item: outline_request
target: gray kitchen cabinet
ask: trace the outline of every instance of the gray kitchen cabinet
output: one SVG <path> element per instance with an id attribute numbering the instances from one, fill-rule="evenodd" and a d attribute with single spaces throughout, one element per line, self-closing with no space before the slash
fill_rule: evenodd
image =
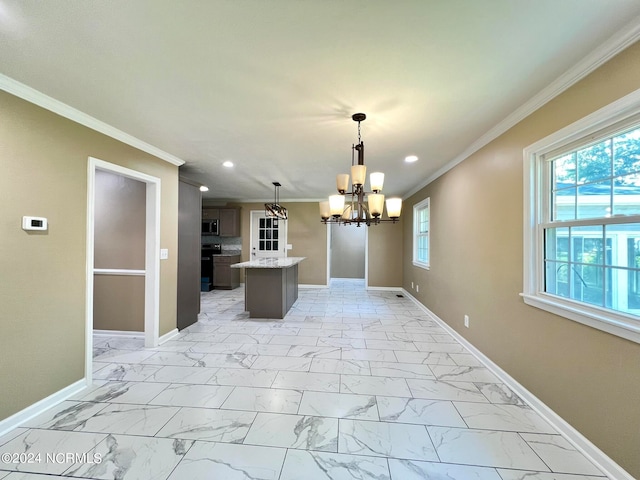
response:
<path id="1" fill-rule="evenodd" d="M 219 237 L 240 237 L 240 209 L 235 207 L 204 207 L 202 210 L 202 220 L 218 220 Z"/>
<path id="2" fill-rule="evenodd" d="M 231 269 L 230 265 L 236 263 L 240 263 L 240 255 L 216 255 L 212 258 L 214 259 L 213 286 L 218 289 L 233 289 L 238 287 L 240 283 L 239 280 L 239 269 Z"/>

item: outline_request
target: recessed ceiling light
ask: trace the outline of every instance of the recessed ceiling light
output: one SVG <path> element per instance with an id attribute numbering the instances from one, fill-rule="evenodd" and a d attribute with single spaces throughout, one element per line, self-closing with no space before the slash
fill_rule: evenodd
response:
<path id="1" fill-rule="evenodd" d="M 230 168 L 234 166 L 233 162 L 229 161 L 224 161 L 222 165 L 225 167 Z"/>
<path id="2" fill-rule="evenodd" d="M 199 187 L 201 188 L 199 188 L 201 192 L 205 192 L 209 191 L 209 188 L 207 186 L 203 185 L 201 186 Z"/>
<path id="3" fill-rule="evenodd" d="M 405 162 L 410 163 L 416 162 L 418 159 L 418 157 L 414 155 L 410 155 L 406 157 L 405 158 Z"/>

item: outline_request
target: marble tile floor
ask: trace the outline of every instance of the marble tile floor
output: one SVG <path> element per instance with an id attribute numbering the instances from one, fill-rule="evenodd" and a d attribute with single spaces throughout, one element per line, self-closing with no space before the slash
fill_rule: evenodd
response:
<path id="1" fill-rule="evenodd" d="M 390 291 L 365 291 L 361 281 L 334 281 L 329 289 L 300 289 L 299 298 L 284 320 L 249 319 L 243 308 L 243 290 L 203 292 L 200 320 L 167 343 L 153 349 L 143 349 L 142 340 L 96 337 L 94 348 L 94 385 L 0 439 L 0 480 L 28 480 L 64 478 L 105 479 L 235 480 L 351 479 L 364 480 L 593 480 L 607 478 L 547 423 L 410 300 Z"/>

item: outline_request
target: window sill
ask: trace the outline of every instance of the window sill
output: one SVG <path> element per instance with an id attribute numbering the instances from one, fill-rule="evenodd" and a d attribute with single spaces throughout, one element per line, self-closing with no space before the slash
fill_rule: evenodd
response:
<path id="1" fill-rule="evenodd" d="M 413 261 L 414 262 L 412 262 L 414 266 L 427 270 L 430 270 L 430 265 L 425 263 Z"/>
<path id="2" fill-rule="evenodd" d="M 564 300 L 557 297 L 544 294 L 532 295 L 523 293 L 522 296 L 525 304 L 535 307 L 591 327 L 640 344 L 640 322 L 629 317 L 612 312 Z"/>

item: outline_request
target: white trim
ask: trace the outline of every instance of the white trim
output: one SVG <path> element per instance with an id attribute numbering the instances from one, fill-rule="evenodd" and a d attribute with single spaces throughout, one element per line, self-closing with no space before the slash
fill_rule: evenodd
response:
<path id="1" fill-rule="evenodd" d="M 632 476 L 583 435 L 538 398 L 480 351 L 472 344 L 404 289 L 404 294 L 467 349 L 487 368 L 519 396 L 537 413 L 553 427 L 580 452 L 599 468 L 605 474 L 610 478 L 622 480 L 635 480 Z"/>
<path id="2" fill-rule="evenodd" d="M 368 286 L 367 285 L 366 290 L 373 291 L 382 291 L 401 292 L 403 291 L 403 287 L 384 287 L 372 286 Z"/>
<path id="3" fill-rule="evenodd" d="M 299 284 L 298 286 L 299 288 L 312 289 L 324 289 L 328 288 L 328 285 L 316 284 Z"/>
<path id="4" fill-rule="evenodd" d="M 115 330 L 93 330 L 93 335 L 96 337 L 114 337 L 127 338 L 144 339 L 144 332 L 127 331 Z"/>
<path id="5" fill-rule="evenodd" d="M 636 17 L 583 59 L 567 71 L 474 142 L 461 153 L 403 196 L 404 201 L 456 166 L 553 99 L 634 43 L 640 39 L 640 16 Z"/>
<path id="6" fill-rule="evenodd" d="M 640 88 L 608 105 L 528 146 L 523 151 L 523 291 L 521 295 L 526 304 L 640 344 L 640 326 L 637 320 L 620 312 L 595 307 L 546 294 L 542 282 L 544 253 L 541 239 L 543 232 L 540 226 L 543 222 L 542 214 L 544 206 L 539 192 L 541 183 L 545 181 L 544 173 L 540 167 L 540 157 L 545 154 L 623 121 L 640 112 Z M 626 221 L 633 220 L 627 216 Z"/>
<path id="7" fill-rule="evenodd" d="M 146 231 L 145 236 L 146 240 L 145 253 L 145 317 L 144 321 L 145 337 L 145 347 L 150 348 L 158 346 L 159 336 L 160 292 L 160 244 L 161 182 L 159 178 L 151 177 L 146 183 Z"/>
<path id="8" fill-rule="evenodd" d="M 412 265 L 428 270 L 430 269 L 431 247 L 430 237 L 431 229 L 431 206 L 430 197 L 427 197 L 413 205 L 412 214 Z M 423 235 L 418 232 L 419 224 L 418 215 L 425 210 L 428 212 L 428 229 L 426 237 L 427 237 L 427 262 L 423 262 L 417 259 L 418 255 L 417 253 L 418 247 L 417 237 Z"/>
<path id="9" fill-rule="evenodd" d="M 86 319 L 85 332 L 85 377 L 88 383 L 92 383 L 93 373 L 93 315 L 94 249 L 95 241 L 94 237 L 95 213 L 95 178 L 97 170 L 103 170 L 137 180 L 146 183 L 146 203 L 145 266 L 145 298 L 144 329 L 145 347 L 149 348 L 158 346 L 159 329 L 160 251 L 160 218 L 161 180 L 156 177 L 98 159 L 93 157 L 89 157 L 87 171 L 87 220 L 86 243 L 86 306 L 85 315 Z"/>
<path id="10" fill-rule="evenodd" d="M 158 345 L 161 345 L 169 341 L 178 336 L 180 332 L 179 332 L 177 328 L 176 328 L 161 336 L 158 340 Z"/>
<path id="11" fill-rule="evenodd" d="M 325 233 L 326 231 L 326 286 L 329 287 L 331 280 L 330 272 L 331 262 L 331 247 L 332 229 L 333 227 L 331 223 L 325 224 L 326 226 Z"/>
<path id="12" fill-rule="evenodd" d="M 369 228 L 372 228 L 370 227 L 366 227 L 365 234 L 365 270 L 364 274 L 365 290 L 368 288 L 369 284 Z"/>
<path id="13" fill-rule="evenodd" d="M 85 378 L 88 384 L 92 384 L 93 374 L 93 335 L 94 281 L 94 251 L 95 211 L 95 167 L 90 156 L 88 163 L 87 170 L 87 200 L 86 223 L 87 227 L 86 236 L 86 263 L 85 267 L 86 271 L 85 330 Z"/>
<path id="14" fill-rule="evenodd" d="M 640 325 L 635 324 L 625 320 L 622 315 L 618 315 L 613 311 L 606 311 L 598 312 L 597 309 L 575 302 L 570 302 L 563 299 L 540 293 L 536 295 L 519 294 L 523 297 L 525 304 L 547 311 L 554 314 L 577 322 L 590 327 L 615 335 L 640 344 Z"/>
<path id="15" fill-rule="evenodd" d="M 34 418 L 85 389 L 89 384 L 86 379 L 82 379 L 52 394 L 7 418 L 0 422 L 0 438 L 4 435 L 28 421 Z"/>
<path id="16" fill-rule="evenodd" d="M 264 210 L 249 210 L 250 231 L 249 254 L 249 261 L 259 257 L 253 255 L 254 243 L 254 216 L 257 219 L 266 218 Z M 279 219 L 279 222 L 283 222 L 281 229 L 279 225 L 279 236 L 278 240 L 283 246 L 283 258 L 288 258 L 288 252 L 287 246 L 288 242 L 288 219 L 286 220 Z M 282 235 L 284 232 L 284 240 L 283 242 Z M 280 254 L 280 249 L 278 251 Z"/>
<path id="17" fill-rule="evenodd" d="M 185 161 L 175 156 L 101 121 L 43 93 L 2 74 L 0 74 L 0 89 L 12 94 L 27 101 L 73 121 L 152 155 L 174 165 L 179 166 L 183 165 Z"/>
<path id="18" fill-rule="evenodd" d="M 146 272 L 143 270 L 119 269 L 93 269 L 94 275 L 109 275 L 132 276 L 144 276 Z"/>

